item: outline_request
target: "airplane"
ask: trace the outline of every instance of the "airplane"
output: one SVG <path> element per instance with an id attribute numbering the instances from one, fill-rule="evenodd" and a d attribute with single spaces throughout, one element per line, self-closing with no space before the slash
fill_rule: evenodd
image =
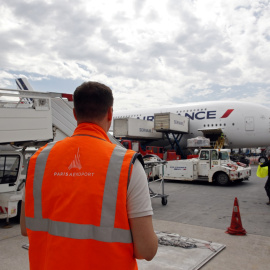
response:
<path id="1" fill-rule="evenodd" d="M 180 142 L 180 147 L 186 147 L 188 139 L 203 136 L 215 141 L 222 132 L 226 137 L 227 144 L 225 148 L 247 148 L 264 147 L 270 145 L 270 108 L 259 104 L 246 102 L 232 101 L 212 101 L 206 102 L 190 103 L 161 108 L 136 109 L 129 111 L 114 112 L 114 119 L 130 117 L 153 121 L 155 113 L 169 112 L 181 115 L 190 118 L 189 134 L 184 134 Z M 15 80 L 19 89 L 34 91 L 26 78 L 20 78 Z M 68 102 L 73 108 L 73 100 L 71 94 L 62 94 L 62 96 L 68 98 Z M 111 140 L 113 129 L 113 121 L 108 134 Z M 163 145 L 168 144 L 168 141 L 164 140 Z M 161 141 L 158 145 L 162 145 Z M 31 100 L 24 100 L 29 102 Z"/>
<path id="2" fill-rule="evenodd" d="M 211 101 L 207 102 L 190 103 L 162 108 L 157 108 L 139 109 L 114 112 L 114 119 L 128 117 L 154 121 L 154 113 L 162 113 L 169 112 L 190 118 L 189 134 L 184 134 L 180 142 L 180 146 L 182 147 L 187 145 L 187 139 L 203 136 L 211 139 L 211 141 L 219 136 L 223 133 L 226 138 L 227 144 L 226 148 L 234 149 L 237 148 L 252 148 L 270 146 L 270 108 L 259 104 L 246 102 L 234 101 Z M 113 132 L 113 122 L 110 131 Z"/>

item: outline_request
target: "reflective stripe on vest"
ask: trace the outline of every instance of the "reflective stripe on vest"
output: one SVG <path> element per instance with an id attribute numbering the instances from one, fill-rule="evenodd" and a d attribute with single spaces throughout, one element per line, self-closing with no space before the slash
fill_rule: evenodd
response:
<path id="1" fill-rule="evenodd" d="M 42 218 L 42 206 L 41 195 L 42 183 L 46 165 L 49 154 L 55 143 L 49 143 L 40 153 L 37 158 L 36 162 L 33 187 L 34 205 L 34 218 L 26 217 L 26 227 L 33 231 L 43 231 L 55 236 L 59 236 L 76 239 L 91 239 L 104 242 L 109 242 L 132 243 L 131 231 L 117 228 L 114 228 L 116 205 L 119 181 L 123 160 L 127 150 L 121 147 L 116 146 L 113 151 L 109 163 L 106 178 L 103 197 L 100 227 L 90 224 L 78 224 L 51 220 Z M 135 159 L 133 158 L 130 164 L 130 168 Z"/>

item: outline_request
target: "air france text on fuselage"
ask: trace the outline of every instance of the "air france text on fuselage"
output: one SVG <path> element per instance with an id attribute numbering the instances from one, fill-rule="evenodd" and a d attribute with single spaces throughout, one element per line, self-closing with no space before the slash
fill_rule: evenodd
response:
<path id="1" fill-rule="evenodd" d="M 190 118 L 191 120 L 198 119 L 196 120 L 211 119 L 216 119 L 216 111 L 198 111 L 200 112 L 185 113 L 185 115 L 183 116 Z M 145 120 L 152 121 L 154 120 L 154 116 L 150 115 L 152 116 L 145 116 L 141 119 Z M 181 115 L 181 113 L 178 113 L 178 115 Z M 140 119 L 140 117 L 137 118 Z"/>

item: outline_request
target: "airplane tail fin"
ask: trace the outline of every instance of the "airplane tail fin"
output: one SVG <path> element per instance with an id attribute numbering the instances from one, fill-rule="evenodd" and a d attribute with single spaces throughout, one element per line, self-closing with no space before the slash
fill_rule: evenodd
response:
<path id="1" fill-rule="evenodd" d="M 18 78 L 17 80 L 16 78 L 16 83 L 19 89 L 21 90 L 25 90 L 34 91 L 34 90 L 31 86 L 27 79 L 25 78 Z"/>

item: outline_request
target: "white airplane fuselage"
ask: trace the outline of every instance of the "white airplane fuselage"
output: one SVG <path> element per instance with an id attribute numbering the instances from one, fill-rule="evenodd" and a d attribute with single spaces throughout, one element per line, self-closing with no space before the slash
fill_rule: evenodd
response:
<path id="1" fill-rule="evenodd" d="M 184 104 L 180 105 L 162 108 L 139 109 L 130 111 L 114 112 L 114 119 L 127 117 L 136 118 L 153 121 L 155 113 L 162 113 L 169 112 L 190 118 L 189 130 L 189 134 L 184 135 L 180 145 L 186 144 L 186 140 L 194 137 L 203 136 L 203 132 L 198 130 L 208 130 L 221 129 L 226 136 L 229 148 L 243 148 L 264 147 L 270 145 L 270 110 L 268 107 L 258 104 L 245 102 L 231 101 L 217 101 L 213 102 L 204 102 Z M 113 131 L 112 125 L 110 131 Z"/>

